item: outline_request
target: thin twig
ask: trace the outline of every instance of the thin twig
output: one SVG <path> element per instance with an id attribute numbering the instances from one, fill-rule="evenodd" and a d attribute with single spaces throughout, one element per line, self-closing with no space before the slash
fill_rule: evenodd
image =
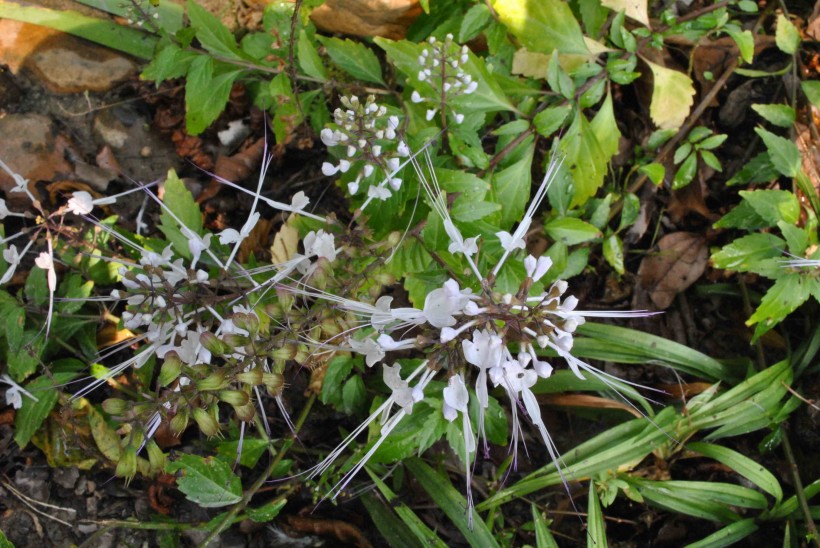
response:
<path id="1" fill-rule="evenodd" d="M 783 433 L 782 442 L 784 452 L 792 477 L 797 499 L 813 544 L 816 548 L 820 548 L 820 536 L 813 520 L 811 510 L 805 495 L 803 484 L 800 477 L 798 465 L 795 460 L 787 431 L 780 425 Z"/>

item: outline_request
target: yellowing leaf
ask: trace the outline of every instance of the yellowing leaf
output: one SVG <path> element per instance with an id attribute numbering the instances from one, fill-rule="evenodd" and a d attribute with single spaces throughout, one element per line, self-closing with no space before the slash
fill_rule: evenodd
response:
<path id="1" fill-rule="evenodd" d="M 650 115 L 654 123 L 661 129 L 668 129 L 677 128 L 681 126 L 690 112 L 695 92 L 691 79 L 685 74 L 656 64 L 644 59 L 652 71 L 654 79 L 654 84 L 650 110 Z"/>
<path id="2" fill-rule="evenodd" d="M 271 247 L 271 260 L 273 264 L 281 264 L 286 262 L 291 259 L 298 249 L 299 235 L 297 229 L 285 223 L 274 237 L 274 241 Z"/>
<path id="3" fill-rule="evenodd" d="M 589 54 L 580 26 L 567 3 L 561 0 L 532 1 L 528 0 L 497 0 L 492 4 L 501 21 L 520 41 L 528 50 L 544 53 L 551 53 L 556 50 L 563 53 Z"/>
<path id="4" fill-rule="evenodd" d="M 648 27 L 650 27 L 646 0 L 601 0 L 601 4 L 617 12 L 623 10 L 627 16 L 639 22 Z"/>

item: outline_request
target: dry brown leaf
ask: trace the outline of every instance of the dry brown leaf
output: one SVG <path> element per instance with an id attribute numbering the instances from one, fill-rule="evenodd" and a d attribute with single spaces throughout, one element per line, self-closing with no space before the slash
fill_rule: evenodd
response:
<path id="1" fill-rule="evenodd" d="M 272 264 L 283 264 L 290 260 L 298 250 L 299 236 L 298 230 L 288 224 L 284 224 L 275 236 L 270 250 L 271 254 L 271 260 Z"/>
<path id="2" fill-rule="evenodd" d="M 668 308 L 677 294 L 683 291 L 693 284 L 703 273 L 708 262 L 709 255 L 705 240 L 701 235 L 688 232 L 676 232 L 664 236 L 658 243 L 658 252 L 646 256 L 641 263 L 638 273 L 640 285 L 649 292 L 651 300 L 661 310 Z"/>
<path id="3" fill-rule="evenodd" d="M 359 528 L 349 523 L 340 520 L 316 518 L 291 515 L 284 516 L 287 523 L 291 528 L 300 533 L 310 533 L 323 536 L 334 536 L 338 541 L 362 548 L 368 548 L 372 546 L 362 533 Z"/>
<path id="4" fill-rule="evenodd" d="M 627 412 L 639 418 L 643 418 L 643 415 L 635 408 L 624 403 L 601 397 L 583 394 L 554 394 L 552 395 L 539 395 L 537 398 L 540 403 L 545 404 L 576 407 L 580 407 L 604 409 L 619 409 Z"/>

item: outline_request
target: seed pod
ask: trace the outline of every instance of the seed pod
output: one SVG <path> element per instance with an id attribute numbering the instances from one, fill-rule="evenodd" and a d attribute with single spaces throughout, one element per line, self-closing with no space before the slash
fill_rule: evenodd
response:
<path id="1" fill-rule="evenodd" d="M 250 401 L 250 397 L 246 392 L 238 390 L 222 390 L 218 392 L 218 399 L 233 406 L 239 406 L 246 405 Z"/>
<path id="2" fill-rule="evenodd" d="M 243 372 L 236 375 L 235 379 L 237 382 L 246 384 L 252 386 L 256 386 L 262 384 L 263 370 L 259 367 L 252 370 Z"/>
<path id="3" fill-rule="evenodd" d="M 207 411 L 198 407 L 194 407 L 192 411 L 193 417 L 199 428 L 202 433 L 209 437 L 215 436 L 219 434 L 220 430 L 219 424 L 213 416 Z"/>
<path id="4" fill-rule="evenodd" d="M 162 363 L 160 374 L 157 382 L 160 387 L 164 387 L 169 385 L 179 377 L 183 365 L 177 353 L 172 351 L 165 354 L 163 365 Z"/>
<path id="5" fill-rule="evenodd" d="M 166 462 L 166 456 L 154 440 L 149 440 L 146 446 L 151 472 L 159 472 L 164 470 Z"/>
<path id="6" fill-rule="evenodd" d="M 274 348 L 269 354 L 272 359 L 279 360 L 290 360 L 295 358 L 296 352 L 296 347 L 292 344 L 286 344 L 280 348 Z"/>
<path id="7" fill-rule="evenodd" d="M 199 335 L 200 343 L 215 356 L 224 356 L 233 353 L 235 346 L 224 340 L 222 340 L 214 334 L 210 332 L 204 332 Z"/>
<path id="8" fill-rule="evenodd" d="M 333 337 L 341 333 L 341 329 L 335 321 L 331 319 L 325 319 L 321 324 L 322 330 L 326 337 L 326 338 Z"/>
<path id="9" fill-rule="evenodd" d="M 256 413 L 256 409 L 254 403 L 249 401 L 247 404 L 240 406 L 232 406 L 235 412 L 238 419 L 244 422 L 251 422 L 254 418 Z"/>
<path id="10" fill-rule="evenodd" d="M 231 347 L 231 354 L 235 348 L 249 346 L 252 340 L 249 337 L 232 333 L 223 336 L 223 341 Z"/>
<path id="11" fill-rule="evenodd" d="M 230 383 L 230 379 L 227 378 L 227 372 L 223 369 L 215 369 L 208 376 L 203 379 L 200 379 L 195 382 L 196 389 L 203 391 L 208 391 L 221 390 L 227 388 Z"/>
<path id="12" fill-rule="evenodd" d="M 127 407 L 127 402 L 121 399 L 117 398 L 110 398 L 102 401 L 102 407 L 105 412 L 111 415 L 122 415 L 126 411 Z"/>
<path id="13" fill-rule="evenodd" d="M 284 385 L 284 380 L 282 375 L 278 373 L 264 373 L 263 378 L 263 382 L 267 388 L 270 395 L 275 396 L 280 394 L 282 389 Z"/>
<path id="14" fill-rule="evenodd" d="M 180 408 L 176 415 L 171 419 L 170 424 L 170 428 L 176 436 L 180 436 L 187 428 L 189 421 L 189 413 L 187 408 Z"/>

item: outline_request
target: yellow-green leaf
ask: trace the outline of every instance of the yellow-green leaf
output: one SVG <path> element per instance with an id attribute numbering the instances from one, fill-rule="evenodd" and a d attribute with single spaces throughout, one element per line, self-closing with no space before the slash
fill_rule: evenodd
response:
<path id="1" fill-rule="evenodd" d="M 659 128 L 664 129 L 678 128 L 683 124 L 690 111 L 695 93 L 694 87 L 690 78 L 684 73 L 658 65 L 644 59 L 653 73 L 654 83 L 652 98 L 650 108 L 650 115 L 653 121 Z"/>
<path id="2" fill-rule="evenodd" d="M 534 2 L 527 0 L 496 0 L 493 6 L 501 21 L 518 40 L 531 51 L 549 54 L 556 50 L 563 53 L 589 54 L 581 28 L 568 4 L 560 0 L 553 0 Z"/>
<path id="3" fill-rule="evenodd" d="M 615 11 L 624 11 L 625 15 L 639 22 L 648 27 L 650 27 L 646 0 L 601 0 L 601 4 Z"/>

